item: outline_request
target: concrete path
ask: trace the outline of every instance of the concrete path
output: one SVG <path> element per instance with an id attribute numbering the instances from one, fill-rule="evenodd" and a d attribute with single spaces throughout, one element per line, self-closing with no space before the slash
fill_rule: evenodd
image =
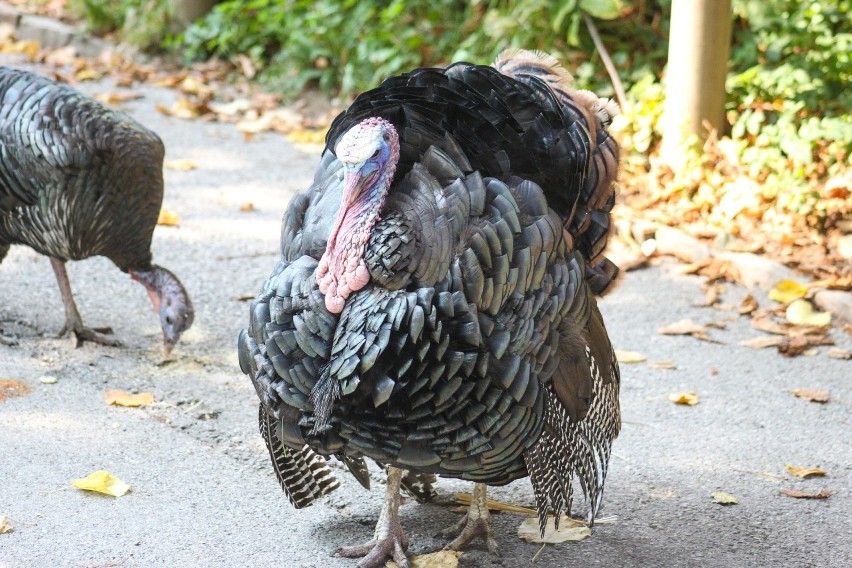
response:
<path id="1" fill-rule="evenodd" d="M 92 326 L 111 325 L 125 346 L 118 349 L 87 345 L 77 350 L 53 336 L 64 322 L 60 298 L 48 260 L 17 246 L 0 266 L 0 328 L 21 338 L 18 347 L 0 346 L 0 379 L 18 379 L 33 388 L 29 395 L 0 402 L 0 516 L 7 514 L 15 531 L 0 535 L 0 567 L 84 567 L 211 566 L 354 567 L 355 562 L 330 556 L 337 546 L 370 539 L 383 491 L 378 470 L 370 493 L 341 471 L 342 488 L 311 509 L 292 510 L 276 482 L 256 425 L 256 396 L 248 379 L 238 371 L 235 350 L 237 332 L 247 323 L 249 305 L 236 297 L 257 291 L 275 263 L 281 215 L 289 199 L 309 183 L 318 156 L 304 154 L 275 135 L 261 135 L 248 142 L 232 126 L 174 119 L 154 111 L 157 102 L 169 107 L 175 95 L 165 89 L 143 87 L 144 97 L 125 106 L 136 118 L 160 134 L 167 146 L 167 159 L 190 159 L 198 163 L 196 171 L 166 171 L 165 206 L 182 217 L 179 227 L 159 227 L 155 233 L 154 260 L 178 274 L 192 294 L 197 310 L 195 324 L 167 362 L 161 362 L 159 327 L 142 288 L 101 258 L 70 264 L 69 273 L 84 320 Z M 786 359 L 771 349 L 755 351 L 736 344 L 758 334 L 744 317 L 692 306 L 703 298 L 696 277 L 679 276 L 673 263 L 632 273 L 601 306 L 615 347 L 643 352 L 650 361 L 674 361 L 677 370 L 623 364 L 622 404 L 625 427 L 615 446 L 601 515 L 617 520 L 597 526 L 588 540 L 546 547 L 535 564 L 542 566 L 843 566 L 852 558 L 852 510 L 850 496 L 850 405 L 852 401 L 850 363 L 819 355 Z M 490 558 L 479 543 L 461 557 L 461 566 L 527 566 L 540 547 L 517 539 L 521 515 L 502 513 L 493 519 L 503 558 Z M 440 548 L 442 540 L 432 535 L 460 518 L 442 506 L 404 504 L 400 513 L 416 554 Z M 76 490 L 69 481 L 104 468 L 133 485 L 133 492 L 118 499 Z M 658 327 L 689 317 L 699 322 L 726 321 L 728 329 L 709 332 L 724 345 L 656 334 Z M 103 391 L 114 388 L 153 392 L 157 403 L 140 410 L 105 405 Z M 523 480 L 489 491 L 492 498 L 529 506 L 534 500 L 529 482 Z M 787 389 L 807 387 L 831 391 L 831 401 L 823 406 L 793 397 Z M 824 468 L 828 477 L 800 481 L 784 471 L 785 464 Z M 779 493 L 782 488 L 834 491 L 827 500 L 794 499 Z M 696 391 L 702 401 L 695 407 L 675 406 L 667 397 L 673 391 Z M 714 505 L 711 492 L 729 492 L 739 499 L 737 506 Z M 470 491 L 470 484 L 441 480 L 441 492 Z M 79 85 L 88 93 L 117 90 L 108 82 Z M 737 303 L 745 291 L 731 286 L 725 300 Z M 850 337 L 835 329 L 833 339 L 849 350 Z M 56 384 L 41 384 L 44 374 L 58 377 Z M 256 210 L 239 211 L 249 201 Z"/>

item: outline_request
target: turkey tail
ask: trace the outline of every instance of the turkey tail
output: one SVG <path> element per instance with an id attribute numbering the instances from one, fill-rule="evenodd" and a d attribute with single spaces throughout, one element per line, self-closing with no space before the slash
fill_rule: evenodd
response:
<path id="1" fill-rule="evenodd" d="M 314 501 L 338 488 L 339 483 L 324 459 L 310 449 L 307 445 L 297 450 L 285 446 L 276 432 L 277 420 L 268 414 L 262 403 L 259 409 L 259 421 L 260 431 L 266 443 L 279 483 L 293 506 L 298 509 L 311 505 Z"/>
<path id="2" fill-rule="evenodd" d="M 615 182 L 618 170 L 619 146 L 606 129 L 620 110 L 613 100 L 598 97 L 589 91 L 575 89 L 571 86 L 573 79 L 557 60 L 548 54 L 524 50 L 507 50 L 498 56 L 493 65 L 500 72 L 526 84 L 535 89 L 547 88 L 556 96 L 568 120 L 578 120 L 585 124 L 591 146 L 582 186 L 573 210 L 565 217 L 565 225 L 574 239 L 574 247 L 581 252 L 587 261 L 587 277 L 595 294 L 604 294 L 618 275 L 618 267 L 603 256 L 611 229 L 610 212 L 615 203 L 616 191 Z"/>

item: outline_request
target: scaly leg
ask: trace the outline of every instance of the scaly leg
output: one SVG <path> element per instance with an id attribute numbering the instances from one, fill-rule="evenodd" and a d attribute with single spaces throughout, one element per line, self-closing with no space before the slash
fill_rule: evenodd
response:
<path id="1" fill-rule="evenodd" d="M 84 341 L 89 341 L 110 346 L 119 346 L 120 342 L 114 339 L 106 337 L 102 333 L 112 333 L 111 328 L 96 328 L 92 329 L 85 327 L 74 300 L 64 261 L 51 257 L 51 264 L 54 271 L 63 301 L 65 310 L 66 321 L 58 336 L 62 338 L 67 332 L 71 334 L 75 342 L 75 347 L 80 347 Z"/>
<path id="2" fill-rule="evenodd" d="M 486 494 L 487 486 L 482 483 L 475 483 L 473 497 L 467 513 L 463 519 L 455 526 L 445 530 L 441 533 L 444 538 L 456 537 L 445 546 L 445 550 L 459 550 L 479 535 L 484 539 L 490 553 L 499 555 L 499 548 L 494 538 L 490 523 L 490 515 L 486 503 Z"/>
<path id="3" fill-rule="evenodd" d="M 363 557 L 358 564 L 358 568 L 375 568 L 384 566 L 387 558 L 392 558 L 402 568 L 411 568 L 404 553 L 408 547 L 408 541 L 399 522 L 398 510 L 401 498 L 400 493 L 400 484 L 403 470 L 393 467 L 388 467 L 387 474 L 387 484 L 385 498 L 376 527 L 373 539 L 361 546 L 345 547 L 338 550 L 337 555 L 350 558 Z"/>

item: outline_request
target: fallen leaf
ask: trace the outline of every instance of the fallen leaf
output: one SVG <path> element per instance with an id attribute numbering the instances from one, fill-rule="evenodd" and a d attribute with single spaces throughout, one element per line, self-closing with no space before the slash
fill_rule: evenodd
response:
<path id="1" fill-rule="evenodd" d="M 676 370 L 677 366 L 673 361 L 667 361 L 659 361 L 649 362 L 648 365 L 649 367 L 654 368 L 672 370 Z"/>
<path id="2" fill-rule="evenodd" d="M 410 568 L 456 568 L 458 565 L 458 560 L 464 551 L 441 550 L 437 552 L 427 554 L 408 557 Z M 386 562 L 385 566 L 388 568 L 399 568 L 398 564 L 392 560 Z"/>
<path id="3" fill-rule="evenodd" d="M 672 393 L 668 395 L 669 400 L 676 404 L 693 406 L 699 403 L 697 393 L 693 392 L 678 392 L 676 393 Z"/>
<path id="4" fill-rule="evenodd" d="M 100 71 L 91 67 L 84 67 L 77 70 L 74 74 L 75 78 L 79 81 L 95 81 L 100 79 L 103 77 L 103 73 Z"/>
<path id="5" fill-rule="evenodd" d="M 120 479 L 115 477 L 105 470 L 100 470 L 91 474 L 85 478 L 72 480 L 72 485 L 83 490 L 91 491 L 119 497 L 129 492 L 130 486 Z"/>
<path id="6" fill-rule="evenodd" d="M 193 170 L 197 168 L 197 164 L 195 161 L 187 159 L 177 159 L 175 160 L 164 160 L 163 166 L 168 169 L 180 171 L 188 171 Z"/>
<path id="7" fill-rule="evenodd" d="M 619 363 L 629 364 L 630 363 L 639 363 L 645 361 L 646 357 L 642 354 L 638 352 L 634 351 L 622 350 L 616 349 L 615 352 L 616 357 Z"/>
<path id="8" fill-rule="evenodd" d="M 0 379 L 0 401 L 9 398 L 21 397 L 28 394 L 33 390 L 27 385 L 21 381 L 10 379 Z"/>
<path id="9" fill-rule="evenodd" d="M 841 348 L 835 347 L 831 347 L 828 351 L 828 356 L 832 358 L 843 360 L 847 360 L 852 359 L 852 352 Z"/>
<path id="10" fill-rule="evenodd" d="M 239 207 L 240 212 L 250 212 L 254 210 L 255 208 L 254 204 L 251 202 L 247 202 Z"/>
<path id="11" fill-rule="evenodd" d="M 536 515 L 537 513 L 536 509 L 489 499 L 486 499 L 486 505 L 489 510 L 520 513 L 523 514 Z M 472 498 L 471 494 L 467 493 L 455 493 L 454 497 L 457 502 L 463 505 L 470 505 Z"/>
<path id="12" fill-rule="evenodd" d="M 777 347 L 779 352 L 788 357 L 793 357 L 802 354 L 807 355 L 819 352 L 812 347 L 820 345 L 833 345 L 833 340 L 824 336 L 801 335 L 784 339 Z"/>
<path id="13" fill-rule="evenodd" d="M 179 225 L 180 221 L 180 217 L 175 213 L 169 210 L 165 209 L 161 209 L 158 217 L 157 224 L 165 226 L 175 226 Z"/>
<path id="14" fill-rule="evenodd" d="M 126 407 L 140 407 L 152 403 L 154 399 L 152 394 L 148 392 L 133 394 L 128 393 L 122 390 L 109 390 L 104 393 L 104 398 L 107 404 Z"/>
<path id="15" fill-rule="evenodd" d="M 0 534 L 9 533 L 13 531 L 13 526 L 12 528 L 10 517 L 3 515 L 0 518 Z"/>
<path id="16" fill-rule="evenodd" d="M 829 497 L 832 493 L 830 490 L 824 489 L 817 493 L 800 491 L 791 489 L 782 489 L 781 493 L 794 498 L 813 499 L 825 499 Z"/>
<path id="17" fill-rule="evenodd" d="M 797 477 L 805 479 L 812 478 L 810 477 L 825 476 L 827 471 L 817 468 L 805 468 L 786 465 L 785 468 L 788 472 Z"/>
<path id="18" fill-rule="evenodd" d="M 241 294 L 237 296 L 236 300 L 241 302 L 256 299 L 257 295 L 253 293 L 244 293 L 246 294 Z"/>
<path id="19" fill-rule="evenodd" d="M 114 106 L 118 105 L 122 103 L 143 98 L 145 96 L 141 93 L 127 92 L 110 92 L 106 93 L 100 93 L 95 95 L 94 98 L 102 103 Z"/>
<path id="20" fill-rule="evenodd" d="M 775 284 L 768 294 L 769 298 L 783 304 L 787 304 L 792 302 L 797 299 L 804 297 L 808 290 L 807 287 L 793 280 L 783 280 Z"/>
<path id="21" fill-rule="evenodd" d="M 812 389 L 794 389 L 789 391 L 797 397 L 802 398 L 811 402 L 826 403 L 829 401 L 829 392 L 827 391 Z"/>
<path id="22" fill-rule="evenodd" d="M 778 335 L 787 335 L 788 328 L 787 326 L 776 321 L 770 316 L 764 313 L 760 315 L 756 315 L 752 318 L 751 323 L 752 327 L 761 331 Z"/>
<path id="23" fill-rule="evenodd" d="M 584 522 L 572 519 L 564 514 L 560 516 L 559 529 L 555 528 L 555 518 L 548 515 L 544 536 L 541 535 L 538 518 L 534 516 L 523 521 L 518 529 L 518 537 L 527 542 L 539 544 L 556 544 L 571 541 L 579 541 L 591 536 L 591 530 Z"/>
<path id="24" fill-rule="evenodd" d="M 757 301 L 751 294 L 747 294 L 743 299 L 738 309 L 738 313 L 742 315 L 746 315 L 750 314 L 756 310 L 759 306 Z"/>
<path id="25" fill-rule="evenodd" d="M 711 494 L 714 503 L 725 505 L 729 505 L 738 504 L 738 500 L 735 496 L 725 492 L 715 492 Z"/>
<path id="26" fill-rule="evenodd" d="M 777 346 L 784 342 L 786 338 L 776 335 L 772 336 L 763 336 L 757 337 L 747 340 L 741 341 L 739 345 L 756 349 L 760 349 L 770 347 Z"/>
<path id="27" fill-rule="evenodd" d="M 724 326 L 721 324 L 700 324 L 688 319 L 684 319 L 670 325 L 659 328 L 658 333 L 665 335 L 689 335 L 708 342 L 721 343 L 710 336 L 706 333 L 707 326 L 718 327 Z"/>
<path id="28" fill-rule="evenodd" d="M 786 317 L 789 322 L 794 324 L 821 327 L 831 324 L 831 314 L 827 312 L 815 312 L 811 303 L 806 300 L 801 299 L 797 299 L 790 304 L 786 310 Z"/>
<path id="29" fill-rule="evenodd" d="M 241 99 L 236 99 L 228 103 L 210 103 L 210 110 L 214 113 L 227 116 L 231 116 L 248 111 L 252 106 L 251 101 L 243 98 Z"/>

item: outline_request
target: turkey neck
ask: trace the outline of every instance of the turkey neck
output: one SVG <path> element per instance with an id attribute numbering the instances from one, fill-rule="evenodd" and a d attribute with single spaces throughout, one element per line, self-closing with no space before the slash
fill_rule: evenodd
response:
<path id="1" fill-rule="evenodd" d="M 357 186 L 345 188 L 340 211 L 330 234 L 325 254 L 320 261 L 318 271 L 320 289 L 326 296 L 326 307 L 332 313 L 340 313 L 349 294 L 362 288 L 369 282 L 369 273 L 363 261 L 365 250 L 373 228 L 378 220 L 395 173 L 399 155 L 398 145 L 393 139 L 390 156 L 384 167 L 376 171 L 354 199 L 352 193 L 357 190 Z"/>

